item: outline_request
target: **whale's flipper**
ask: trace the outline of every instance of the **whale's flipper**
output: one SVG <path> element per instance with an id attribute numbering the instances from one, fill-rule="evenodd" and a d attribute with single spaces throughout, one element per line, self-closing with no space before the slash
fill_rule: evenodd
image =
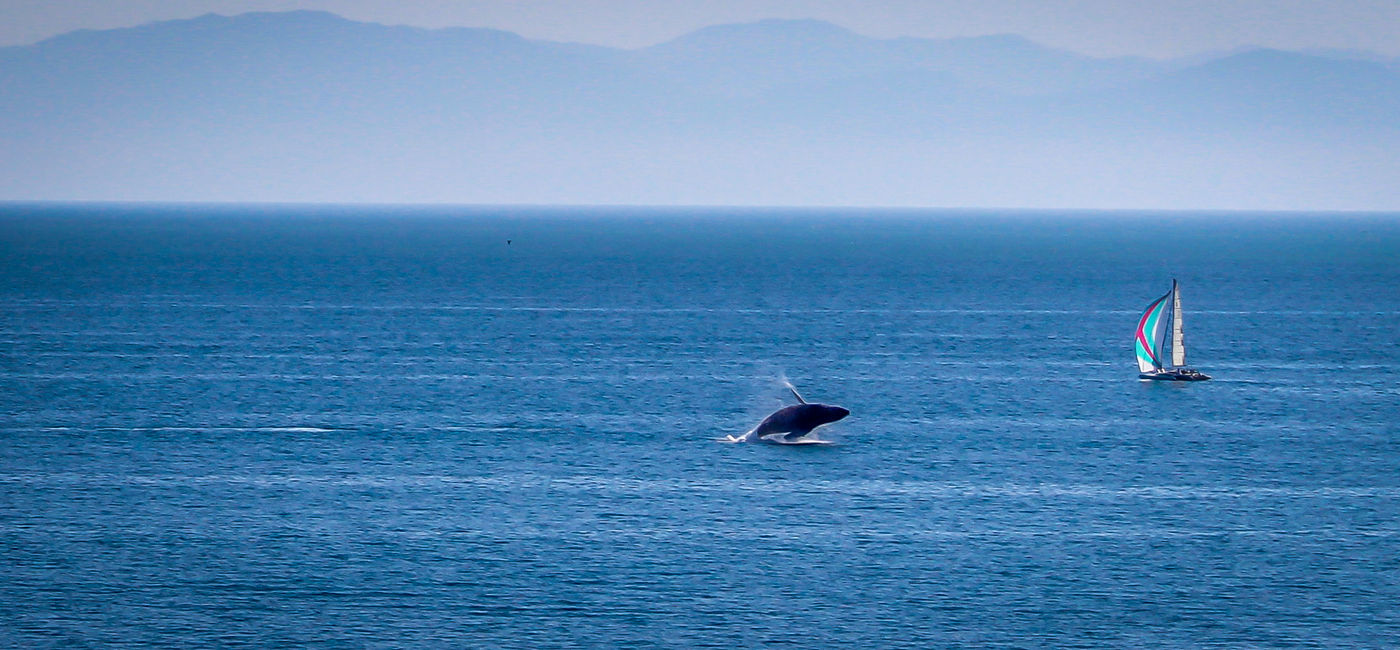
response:
<path id="1" fill-rule="evenodd" d="M 786 443 L 803 437 L 811 433 L 812 429 L 808 429 L 804 430 L 797 430 L 789 432 L 782 436 L 782 438 Z"/>
<path id="2" fill-rule="evenodd" d="M 807 404 L 806 400 L 797 392 L 794 386 L 789 383 L 787 386 L 799 403 L 803 404 Z"/>

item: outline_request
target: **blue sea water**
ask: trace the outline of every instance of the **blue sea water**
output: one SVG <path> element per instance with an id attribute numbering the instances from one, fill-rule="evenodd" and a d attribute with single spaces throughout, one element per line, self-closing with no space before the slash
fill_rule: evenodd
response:
<path id="1" fill-rule="evenodd" d="M 1400 215 L 82 205 L 0 205 L 0 645 L 18 647 L 246 645 L 260 647 L 1385 647 L 1400 635 Z M 1181 282 L 1191 363 L 1216 379 L 1194 384 L 1138 382 L 1129 340 L 1138 312 L 1175 278 Z M 832 446 L 720 445 L 785 403 L 784 377 L 811 399 L 846 406 L 853 416 L 820 432 Z"/>

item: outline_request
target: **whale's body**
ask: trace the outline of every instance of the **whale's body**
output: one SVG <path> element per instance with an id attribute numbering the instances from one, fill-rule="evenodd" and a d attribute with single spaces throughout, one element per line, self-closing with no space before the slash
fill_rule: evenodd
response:
<path id="1" fill-rule="evenodd" d="M 806 435 L 819 426 L 838 421 L 849 415 L 850 411 L 842 407 L 822 404 L 803 403 L 782 408 L 766 417 L 752 432 L 755 439 L 760 439 L 774 435 L 782 435 L 786 442 Z"/>
<path id="2" fill-rule="evenodd" d="M 849 415 L 850 411 L 842 407 L 822 404 L 803 403 L 782 408 L 769 415 L 754 428 L 737 440 L 752 441 L 791 442 L 808 434 L 813 430 L 823 425 L 838 421 Z"/>
<path id="3" fill-rule="evenodd" d="M 849 415 L 850 411 L 842 407 L 824 404 L 808 403 L 790 383 L 786 385 L 799 404 L 781 408 L 765 418 L 755 427 L 739 437 L 727 436 L 721 441 L 730 442 L 767 442 L 781 444 L 788 444 L 822 442 L 801 439 L 817 427 L 841 420 Z"/>

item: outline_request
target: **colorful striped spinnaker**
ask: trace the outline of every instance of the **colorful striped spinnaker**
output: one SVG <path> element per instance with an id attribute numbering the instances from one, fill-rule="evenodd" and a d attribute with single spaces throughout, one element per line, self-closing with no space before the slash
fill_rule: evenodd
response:
<path id="1" fill-rule="evenodd" d="M 1141 316 L 1135 332 L 1135 348 L 1139 371 L 1143 373 L 1149 373 L 1163 368 L 1160 355 L 1166 332 L 1167 321 L 1163 316 L 1167 309 L 1172 292 L 1168 293 L 1150 303 Z"/>

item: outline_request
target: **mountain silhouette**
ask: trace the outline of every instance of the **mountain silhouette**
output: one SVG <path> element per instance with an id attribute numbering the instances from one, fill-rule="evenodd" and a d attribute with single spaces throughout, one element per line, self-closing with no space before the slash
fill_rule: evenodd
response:
<path id="1" fill-rule="evenodd" d="M 1010 35 L 952 39 L 874 39 L 816 20 L 777 20 L 709 27 L 656 46 L 630 50 L 533 40 L 491 29 L 425 29 L 354 22 L 321 11 L 206 16 L 115 30 L 74 32 L 28 46 L 0 48 L 0 144 L 0 199 L 529 203 L 875 205 L 1146 208 L 1391 209 L 1399 207 L 1400 64 L 1368 53 L 1247 50 L 1196 60 L 1102 59 L 1056 50 Z"/>

